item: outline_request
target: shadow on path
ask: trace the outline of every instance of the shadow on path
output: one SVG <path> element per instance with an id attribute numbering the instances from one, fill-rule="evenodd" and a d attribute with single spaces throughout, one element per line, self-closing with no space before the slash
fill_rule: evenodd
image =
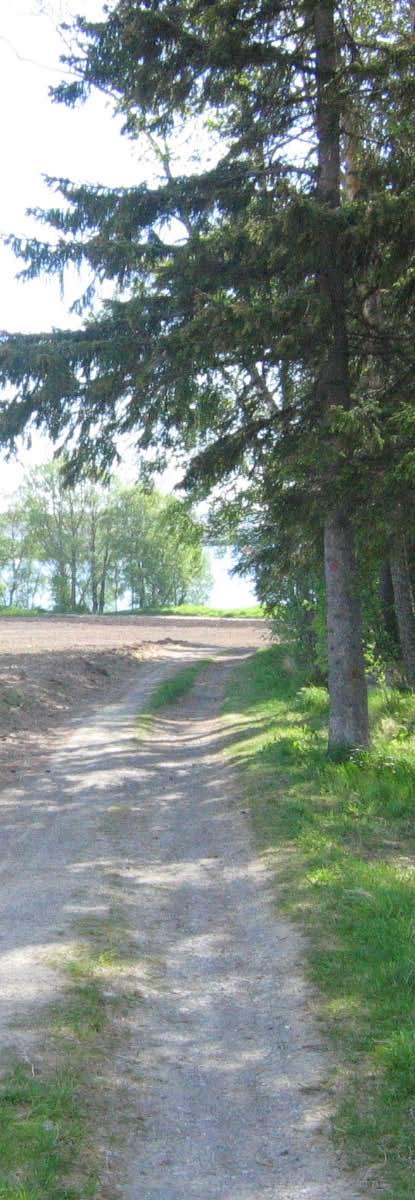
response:
<path id="1" fill-rule="evenodd" d="M 189 696 L 156 720 L 147 735 L 134 733 L 134 715 L 149 693 L 172 669 L 172 663 L 156 663 L 141 671 L 138 687 L 126 704 L 112 705 L 72 731 L 61 751 L 51 756 L 47 774 L 4 796 L 1 809 L 3 851 L 0 872 L 0 1024 L 4 1038 L 18 1039 L 14 1022 L 30 1023 L 30 1007 L 49 1000 L 60 984 L 47 961 L 55 948 L 79 938 L 79 924 L 107 917 L 119 905 L 137 950 L 137 961 L 148 965 L 141 979 L 143 1002 L 130 1018 L 126 1053 L 114 1068 L 114 1119 L 123 1125 L 125 1144 L 122 1159 L 114 1159 L 113 1193 L 130 1200 L 354 1200 L 357 1195 L 320 1133 L 325 1120 L 322 1058 L 299 965 L 302 947 L 298 934 L 273 916 L 269 882 L 258 860 L 241 809 L 232 767 L 222 754 L 240 728 L 236 722 L 224 726 L 218 714 L 225 683 L 243 648 L 207 667 Z"/>

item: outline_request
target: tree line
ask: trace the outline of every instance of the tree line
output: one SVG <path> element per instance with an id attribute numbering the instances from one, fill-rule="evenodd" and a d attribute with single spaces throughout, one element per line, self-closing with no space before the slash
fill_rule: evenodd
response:
<path id="1" fill-rule="evenodd" d="M 368 569 L 389 582 L 408 683 L 415 686 L 415 611 L 408 560 L 414 487 L 414 184 L 415 8 L 413 0 L 260 0 L 259 4 L 189 0 L 114 0 L 99 22 L 79 17 L 72 28 L 73 50 L 62 59 L 73 75 L 53 90 L 53 100 L 69 105 L 84 103 L 94 87 L 109 94 L 140 154 L 150 147 L 154 161 L 151 181 L 117 189 L 50 180 L 61 201 L 37 216 L 48 231 L 46 239 L 12 240 L 26 275 L 63 274 L 68 266 L 85 264 L 95 282 L 112 281 L 113 299 L 94 303 L 92 282 L 83 298 L 85 318 L 81 329 L 31 335 L 3 335 L 0 348 L 0 379 L 9 390 L 0 415 L 0 439 L 9 446 L 31 424 L 44 428 L 59 442 L 70 433 L 73 449 L 66 475 L 110 468 L 119 432 L 134 431 L 138 448 L 152 449 L 156 466 L 178 447 L 185 456 L 184 484 L 192 496 L 215 492 L 217 521 L 238 529 L 242 564 L 256 573 L 262 597 L 271 601 L 288 594 L 312 604 L 322 595 L 327 619 L 326 654 L 330 696 L 329 748 L 333 753 L 367 746 L 369 738 L 362 609 Z M 189 136 L 194 153 L 185 162 L 176 149 Z"/>
<path id="2" fill-rule="evenodd" d="M 0 594 L 4 605 L 31 608 L 40 605 L 61 612 L 85 612 L 100 613 L 123 606 L 135 609 L 173 605 L 204 599 L 210 583 L 210 572 L 203 546 L 203 529 L 184 502 L 138 485 L 125 485 L 113 479 L 106 487 L 84 479 L 71 487 L 64 486 L 61 469 L 53 463 L 30 471 L 18 491 L 0 513 Z"/>

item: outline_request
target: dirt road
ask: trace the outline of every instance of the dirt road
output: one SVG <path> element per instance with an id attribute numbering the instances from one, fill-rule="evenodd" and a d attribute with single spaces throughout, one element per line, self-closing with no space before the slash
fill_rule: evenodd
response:
<path id="1" fill-rule="evenodd" d="M 237 649 L 246 646 L 253 648 L 266 644 L 269 634 L 267 622 L 259 621 L 142 617 L 76 617 L 0 618 L 0 779 L 8 781 L 40 757 L 45 746 L 51 746 L 59 726 L 74 712 L 78 713 L 95 701 L 105 702 L 124 693 L 137 677 L 137 669 L 149 661 L 163 662 L 182 657 L 215 653 L 222 647 Z"/>
<path id="2" fill-rule="evenodd" d="M 206 655 L 209 643 L 195 643 L 187 626 L 182 645 L 166 641 L 161 656 L 141 664 L 126 700 L 101 707 L 64 731 L 43 772 L 22 777 L 17 787 L 2 791 L 0 896 L 2 952 L 0 995 L 0 1040 L 41 1071 L 44 1044 L 37 1031 L 43 1006 L 60 995 L 64 982 L 50 960 L 112 920 L 114 912 L 130 943 L 129 981 L 140 1002 L 118 1011 L 116 1037 L 106 1045 L 105 1074 L 93 1082 L 100 1116 L 101 1200 L 316 1200 L 357 1200 L 357 1193 L 327 1142 L 323 1081 L 327 1072 L 301 972 L 302 942 L 288 925 L 274 917 L 269 881 L 257 859 L 232 768 L 223 753 L 233 734 L 219 716 L 226 676 L 250 645 L 237 634 L 237 645 L 223 648 L 189 695 L 137 738 L 133 718 L 156 684 L 180 664 Z M 98 1092 L 105 1085 L 107 1102 L 102 1116 Z M 111 996 L 119 985 L 114 977 Z"/>

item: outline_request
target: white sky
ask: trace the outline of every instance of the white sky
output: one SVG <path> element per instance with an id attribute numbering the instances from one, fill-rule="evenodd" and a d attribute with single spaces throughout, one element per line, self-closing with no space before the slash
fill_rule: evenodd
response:
<path id="1" fill-rule="evenodd" d="M 0 0 L 0 86 L 2 185 L 0 192 L 0 235 L 42 235 L 42 227 L 26 214 L 27 207 L 51 208 L 53 195 L 42 179 L 43 175 L 69 178 L 74 181 L 128 186 L 145 179 L 146 165 L 133 143 L 120 135 L 120 121 L 112 116 L 109 101 L 95 92 L 86 105 L 72 110 L 51 102 L 47 89 L 63 77 L 58 57 L 65 50 L 56 27 L 58 19 L 65 19 L 78 12 L 93 20 L 103 11 L 99 0 L 17 0 Z M 78 324 L 77 319 L 69 313 L 70 304 L 81 289 L 73 279 L 63 300 L 60 295 L 58 281 L 45 279 L 22 283 L 15 277 L 20 267 L 11 250 L 0 244 L 0 330 L 31 331 Z M 214 604 L 247 604 L 255 601 L 252 590 L 246 582 L 231 579 L 226 568 L 231 564 L 228 557 L 213 562 L 215 583 L 211 598 Z M 20 452 L 18 461 L 7 463 L 0 456 L 0 491 L 10 493 L 20 480 L 22 465 L 43 461 L 51 457 L 52 449 L 44 438 L 35 438 L 32 450 Z"/>

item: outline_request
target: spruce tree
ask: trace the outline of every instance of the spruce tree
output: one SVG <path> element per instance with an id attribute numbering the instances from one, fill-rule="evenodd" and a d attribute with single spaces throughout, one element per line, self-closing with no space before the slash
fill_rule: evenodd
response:
<path id="1" fill-rule="evenodd" d="M 387 400 L 382 396 L 375 415 L 364 390 L 365 366 L 374 350 L 364 317 L 364 300 L 379 289 L 379 247 L 388 248 L 388 263 L 399 261 L 399 238 L 384 195 L 391 154 L 370 155 L 371 139 L 394 118 L 397 127 L 411 96 L 412 39 L 404 40 L 403 4 L 373 19 L 373 35 L 367 37 L 367 9 L 351 40 L 348 22 L 350 5 L 336 5 L 330 0 L 250 4 L 166 0 L 149 5 L 132 0 L 118 0 L 100 23 L 77 20 L 71 66 L 78 80 L 55 89 L 55 100 L 70 104 L 84 101 L 94 86 L 110 92 L 124 118 L 126 136 L 155 146 L 165 173 L 159 184 L 112 190 L 51 180 L 65 204 L 37 214 L 55 241 L 13 242 L 29 276 L 64 271 L 67 264 L 88 264 L 97 280 L 113 280 L 115 299 L 91 310 L 79 331 L 3 338 L 0 354 L 0 378 L 14 387 L 14 398 L 3 405 L 0 428 L 2 442 L 10 441 L 31 422 L 73 442 L 72 475 L 92 467 L 108 467 L 116 451 L 116 434 L 134 430 L 139 448 L 152 449 L 157 463 L 179 446 L 187 454 L 186 485 L 207 490 L 240 470 L 278 474 L 283 489 L 302 495 L 302 521 L 312 509 L 313 527 L 325 528 L 331 703 L 330 744 L 333 749 L 367 745 L 368 733 L 358 597 L 355 588 L 352 520 L 356 505 L 367 492 L 373 453 L 368 431 L 388 420 Z M 341 197 L 341 171 L 346 139 L 345 113 L 362 112 L 370 135 L 360 137 L 360 150 L 371 162 L 371 192 L 350 204 Z M 216 162 L 204 169 L 203 159 L 174 176 L 174 145 L 181 128 L 215 143 Z M 408 206 L 407 188 L 401 188 L 401 201 Z M 408 343 L 407 324 L 399 336 Z"/>

